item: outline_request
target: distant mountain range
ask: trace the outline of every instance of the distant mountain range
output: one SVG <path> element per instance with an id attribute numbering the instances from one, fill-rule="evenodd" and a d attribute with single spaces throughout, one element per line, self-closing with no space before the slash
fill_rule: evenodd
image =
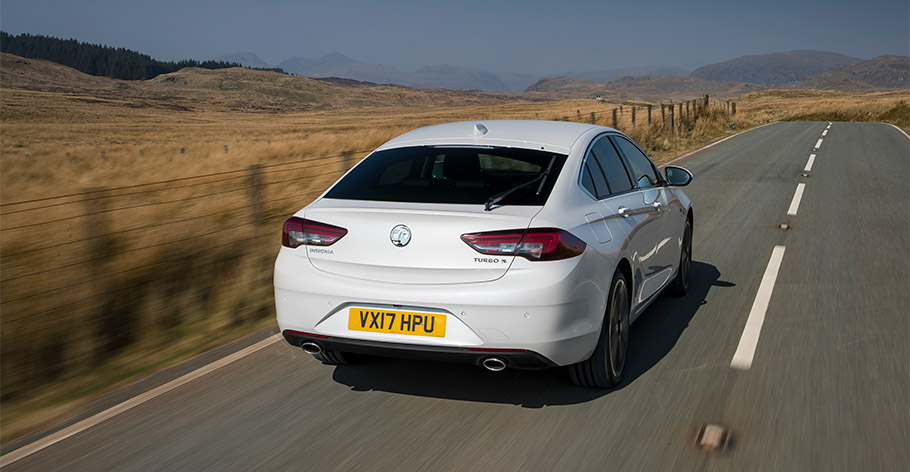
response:
<path id="1" fill-rule="evenodd" d="M 631 67 L 583 71 L 573 71 L 546 76 L 518 73 L 497 73 L 448 65 L 425 66 L 413 71 L 405 71 L 387 66 L 366 63 L 335 52 L 317 59 L 294 57 L 282 61 L 276 65 L 270 65 L 251 52 L 233 53 L 220 56 L 215 60 L 239 63 L 248 67 L 279 67 L 285 71 L 300 76 L 315 78 L 337 77 L 379 84 L 393 84 L 419 88 L 438 88 L 454 90 L 479 90 L 520 93 L 525 91 L 551 93 L 562 97 L 598 95 L 618 96 L 625 93 L 641 98 L 672 97 L 694 90 L 726 96 L 780 86 L 861 91 L 910 87 L 910 78 L 907 73 L 907 58 L 898 56 L 882 56 L 871 61 L 826 51 L 797 50 L 739 57 L 691 70 L 673 66 Z"/>
<path id="2" fill-rule="evenodd" d="M 453 90 L 483 90 L 495 92 L 515 91 L 495 74 L 478 70 L 447 65 L 425 66 L 415 71 L 404 71 L 387 66 L 370 64 L 355 60 L 340 53 L 334 52 L 317 59 L 294 57 L 283 60 L 277 66 L 287 72 L 301 76 L 315 78 L 338 77 L 379 84 L 390 84 L 403 85 L 418 88 L 441 88 Z M 254 64 L 265 64 L 259 57 L 251 53 L 233 53 L 220 56 L 250 67 Z M 515 75 L 509 78 L 516 85 Z"/>
<path id="3" fill-rule="evenodd" d="M 454 90 L 484 90 L 496 92 L 522 92 L 544 76 L 524 73 L 496 73 L 448 65 L 425 66 L 413 71 L 404 71 L 387 66 L 370 64 L 353 59 L 338 52 L 331 53 L 318 59 L 294 57 L 282 61 L 276 65 L 268 65 L 252 52 L 239 52 L 219 56 L 217 60 L 239 63 L 247 67 L 279 67 L 285 71 L 297 75 L 315 78 L 336 77 L 352 79 L 380 84 L 394 84 L 422 88 L 444 88 Z M 581 80 L 596 82 L 608 82 L 623 76 L 666 75 L 686 75 L 690 70 L 679 67 L 656 66 L 619 68 L 591 71 L 575 71 L 551 75 L 550 77 L 566 76 Z"/>
<path id="4" fill-rule="evenodd" d="M 859 59 L 844 66 L 809 76 L 803 74 L 810 66 L 794 60 L 778 62 L 779 66 L 775 69 L 777 76 L 792 82 L 793 77 L 802 77 L 798 82 L 785 84 L 757 82 L 756 74 L 762 72 L 761 66 L 771 62 L 768 57 L 774 55 L 746 56 L 759 58 L 753 66 L 744 60 L 726 61 L 737 64 L 738 74 L 709 75 L 716 78 L 729 77 L 728 81 L 712 80 L 695 76 L 698 69 L 690 76 L 661 76 L 621 77 L 606 83 L 580 80 L 572 77 L 554 77 L 541 79 L 526 90 L 530 92 L 537 92 L 560 98 L 593 98 L 600 95 L 604 100 L 617 101 L 632 100 L 651 101 L 685 100 L 700 94 L 708 94 L 721 99 L 737 97 L 747 93 L 774 88 L 833 90 L 848 92 L 868 92 L 910 88 L 910 57 L 885 55 L 867 61 Z M 813 67 L 821 67 L 819 60 L 809 60 Z M 817 59 L 831 53 L 822 53 Z M 780 53 L 784 57 L 790 53 Z M 842 56 L 836 61 L 844 61 Z"/>

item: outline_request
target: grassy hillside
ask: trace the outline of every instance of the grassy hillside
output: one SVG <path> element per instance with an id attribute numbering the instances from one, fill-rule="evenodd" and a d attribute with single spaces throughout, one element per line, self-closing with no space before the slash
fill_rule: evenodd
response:
<path id="1" fill-rule="evenodd" d="M 280 112 L 337 109 L 355 107 L 382 107 L 415 106 L 426 107 L 486 105 L 528 99 L 510 94 L 498 94 L 476 91 L 462 92 L 439 89 L 415 89 L 401 86 L 367 84 L 354 81 L 335 81 L 317 80 L 266 71 L 236 68 L 214 70 L 189 68 L 143 81 L 126 81 L 86 75 L 68 67 L 38 59 L 27 59 L 0 52 L 0 84 L 6 89 L 20 91 L 66 93 L 74 97 L 80 94 L 91 95 L 91 99 L 132 108 L 157 108 L 200 111 L 231 110 L 262 112 Z M 40 106 L 30 112 L 42 112 Z"/>
<path id="2" fill-rule="evenodd" d="M 910 133 L 910 90 L 856 94 L 833 91 L 801 90 L 769 90 L 750 94 L 737 99 L 738 109 L 743 111 L 749 118 L 757 123 L 772 121 L 842 121 L 887 122 L 898 126 Z"/>
<path id="3" fill-rule="evenodd" d="M 542 93 L 552 97 L 563 99 L 580 98 L 593 98 L 598 95 L 611 102 L 655 102 L 684 101 L 700 95 L 709 94 L 721 99 L 733 98 L 744 94 L 769 88 L 769 86 L 731 82 L 720 83 L 693 77 L 679 76 L 643 76 L 641 77 L 621 77 L 606 84 L 579 80 L 569 77 L 556 77 L 542 79 L 530 87 L 527 91 Z"/>

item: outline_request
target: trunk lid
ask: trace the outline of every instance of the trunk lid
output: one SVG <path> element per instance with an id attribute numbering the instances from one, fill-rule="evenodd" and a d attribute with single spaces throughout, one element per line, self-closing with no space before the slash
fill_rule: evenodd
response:
<path id="1" fill-rule="evenodd" d="M 306 256 L 315 268 L 329 273 L 374 281 L 413 284 L 468 283 L 490 281 L 503 277 L 515 256 L 492 256 L 480 254 L 461 240 L 461 234 L 491 231 L 526 228 L 542 206 L 504 206 L 489 212 L 483 210 L 483 205 L 439 204 L 425 204 L 327 199 L 322 199 L 305 209 L 304 218 L 345 228 L 349 232 L 333 245 L 326 247 L 306 246 Z M 408 241 L 405 245 L 396 246 L 392 241 L 391 232 L 400 225 L 406 226 L 408 235 L 398 234 L 400 242 Z"/>

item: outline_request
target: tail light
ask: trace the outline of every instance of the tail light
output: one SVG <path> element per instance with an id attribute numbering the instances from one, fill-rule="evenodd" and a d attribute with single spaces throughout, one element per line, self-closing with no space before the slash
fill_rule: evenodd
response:
<path id="1" fill-rule="evenodd" d="M 481 254 L 505 256 L 509 255 L 520 256 L 532 261 L 560 260 L 578 256 L 585 250 L 586 244 L 581 240 L 565 230 L 552 228 L 538 228 L 540 229 L 512 230 L 465 234 L 461 236 L 462 240 Z"/>
<path id="2" fill-rule="evenodd" d="M 333 244 L 347 234 L 347 230 L 343 228 L 311 220 L 307 220 L 299 217 L 292 217 L 285 222 L 283 226 L 282 237 L 282 245 L 291 248 L 295 248 L 301 245 L 328 246 Z"/>

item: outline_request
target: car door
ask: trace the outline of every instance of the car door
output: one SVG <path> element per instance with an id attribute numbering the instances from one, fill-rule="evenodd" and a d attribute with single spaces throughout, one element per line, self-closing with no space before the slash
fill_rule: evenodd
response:
<path id="1" fill-rule="evenodd" d="M 618 135 L 611 138 L 631 175 L 635 192 L 637 196 L 635 211 L 647 215 L 646 229 L 650 246 L 648 250 L 639 254 L 642 271 L 642 284 L 638 295 L 641 300 L 645 300 L 652 296 L 668 282 L 679 260 L 679 244 L 677 240 L 681 230 L 676 229 L 679 212 L 670 211 L 671 196 L 660 178 L 660 173 L 647 156 L 629 139 Z"/>
<path id="2" fill-rule="evenodd" d="M 627 166 L 623 161 L 608 135 L 603 135 L 592 144 L 588 164 L 590 171 L 602 173 L 606 182 L 607 192 L 599 195 L 600 201 L 607 215 L 607 225 L 627 246 L 632 266 L 632 285 L 636 305 L 646 299 L 652 292 L 642 291 L 649 286 L 647 278 L 648 269 L 646 264 L 652 262 L 653 249 L 655 245 L 654 236 L 655 232 L 649 228 L 654 222 L 651 207 L 645 204 L 640 193 L 632 183 Z"/>

